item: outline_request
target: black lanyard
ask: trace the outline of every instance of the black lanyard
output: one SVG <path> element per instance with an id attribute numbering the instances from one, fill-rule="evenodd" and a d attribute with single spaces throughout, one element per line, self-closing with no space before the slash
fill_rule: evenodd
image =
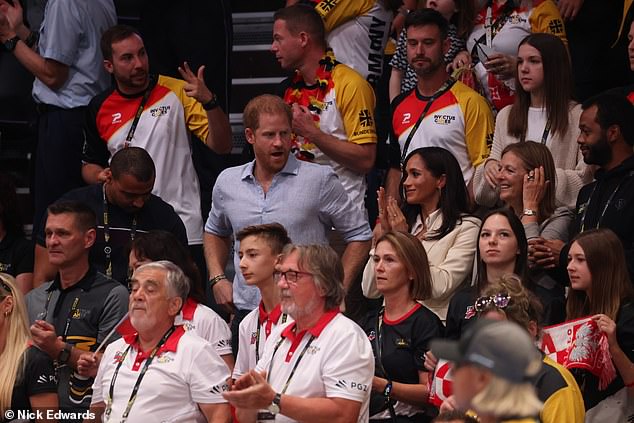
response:
<path id="1" fill-rule="evenodd" d="M 552 120 L 548 119 L 541 138 L 541 144 L 545 145 L 549 134 L 551 129 L 551 121 Z"/>
<path id="2" fill-rule="evenodd" d="M 401 157 L 401 171 L 404 163 L 408 152 L 409 146 L 412 140 L 415 133 L 418 129 L 424 118 L 428 112 L 433 102 L 451 88 L 456 81 L 450 78 L 430 97 L 422 112 L 408 135 L 404 145 Z"/>
<path id="3" fill-rule="evenodd" d="M 124 143 L 124 148 L 127 148 L 131 146 L 133 137 L 137 126 L 145 106 L 152 90 L 152 83 L 150 80 L 150 86 L 148 86 L 144 93 L 139 106 L 137 110 L 134 118 Z"/>
<path id="4" fill-rule="evenodd" d="M 111 261 L 112 248 L 110 245 L 110 237 L 109 214 L 109 204 L 106 195 L 105 183 L 102 187 L 103 199 L 103 214 L 104 236 L 105 245 L 103 250 L 105 257 L 105 273 L 110 279 L 112 276 L 112 259 Z M 132 226 L 130 230 L 130 240 L 132 241 L 135 239 L 137 223 L 137 217 L 135 213 L 132 222 Z"/>
<path id="5" fill-rule="evenodd" d="M 136 399 L 139 387 L 151 363 L 161 347 L 173 333 L 177 326 L 172 326 L 163 336 L 156 346 L 155 346 L 146 360 L 141 370 L 128 401 L 124 412 L 120 421 L 121 423 L 125 422 Z M 108 421 L 112 410 L 114 388 L 119 371 L 131 347 L 131 343 L 124 352 L 116 368 L 111 381 L 109 389 L 109 395 L 107 399 L 107 406 L 105 412 L 106 421 Z"/>
<path id="6" fill-rule="evenodd" d="M 255 346 L 256 364 L 259 360 L 259 352 L 260 332 L 262 324 L 260 324 L 258 319 L 258 325 L 256 331 L 256 342 Z M 281 324 L 285 323 L 287 319 L 287 315 L 285 312 L 281 317 Z"/>
<path id="7" fill-rule="evenodd" d="M 594 229 L 598 228 L 603 219 L 606 212 L 614 197 L 621 187 L 623 183 L 631 177 L 634 173 L 634 172 L 630 172 L 626 178 L 624 178 L 620 181 L 612 192 L 604 206 L 600 215 L 594 227 Z M 581 219 L 582 224 L 579 232 L 584 232 L 586 223 L 586 214 L 599 183 L 597 183 L 593 188 L 588 200 L 585 204 Z"/>
<path id="8" fill-rule="evenodd" d="M 299 356 L 293 367 L 289 376 L 280 393 L 281 394 L 285 393 L 298 366 L 304 355 L 311 344 L 316 337 L 312 334 Z M 270 383 L 270 377 L 275 355 L 285 338 L 282 337 L 277 343 L 274 348 L 271 358 L 267 375 L 267 383 Z"/>
<path id="9" fill-rule="evenodd" d="M 67 317 L 64 329 L 62 336 L 63 340 L 66 341 L 68 331 L 70 327 L 71 321 L 74 317 L 79 319 L 79 315 L 75 316 L 76 312 L 77 313 L 80 300 L 79 296 L 76 296 L 73 301 L 72 305 Z M 53 293 L 53 290 L 49 291 L 45 304 L 43 314 L 40 320 L 46 321 L 48 314 L 50 303 Z M 60 297 L 58 297 L 57 301 L 60 301 L 61 291 L 60 292 Z"/>

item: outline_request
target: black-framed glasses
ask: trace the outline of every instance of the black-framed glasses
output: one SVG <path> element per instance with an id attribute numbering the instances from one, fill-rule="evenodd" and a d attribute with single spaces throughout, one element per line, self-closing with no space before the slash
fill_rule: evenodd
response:
<path id="1" fill-rule="evenodd" d="M 276 283 L 281 280 L 282 276 L 285 278 L 287 282 L 291 283 L 296 284 L 301 276 L 313 276 L 313 273 L 289 270 L 285 272 L 276 271 L 272 274 Z"/>
<path id="2" fill-rule="evenodd" d="M 487 309 L 488 307 L 493 306 L 499 309 L 505 309 L 509 304 L 511 297 L 508 293 L 498 293 L 491 296 L 485 296 L 477 298 L 474 304 L 475 309 L 477 312 L 481 312 Z"/>

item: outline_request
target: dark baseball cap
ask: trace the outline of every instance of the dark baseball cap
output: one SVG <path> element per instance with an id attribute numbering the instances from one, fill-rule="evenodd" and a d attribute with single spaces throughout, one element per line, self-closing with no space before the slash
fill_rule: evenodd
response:
<path id="1" fill-rule="evenodd" d="M 431 342 L 431 351 L 438 358 L 447 360 L 461 365 L 466 364 L 471 364 L 487 369 L 497 376 L 513 383 L 520 383 L 527 382 L 540 371 L 542 363 L 542 357 L 526 330 L 515 323 L 507 321 L 497 321 L 481 318 L 465 330 L 458 341 L 436 339 Z"/>

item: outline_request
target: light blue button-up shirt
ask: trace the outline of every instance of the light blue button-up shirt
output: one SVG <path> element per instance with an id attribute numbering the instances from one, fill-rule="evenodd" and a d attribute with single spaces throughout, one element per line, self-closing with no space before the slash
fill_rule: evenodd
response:
<path id="1" fill-rule="evenodd" d="M 113 0 L 49 0 L 46 5 L 44 16 L 40 29 L 40 37 L 38 45 L 39 54 L 46 59 L 52 59 L 69 66 L 68 80 L 57 90 L 53 91 L 36 78 L 33 85 L 33 97 L 37 102 L 56 106 L 66 109 L 86 106 L 94 96 L 105 90 L 110 84 L 110 77 L 104 68 L 100 44 L 101 35 L 118 21 Z"/>
<path id="2" fill-rule="evenodd" d="M 239 166 L 227 169 L 220 174 L 213 189 L 212 206 L 204 231 L 222 237 L 234 235 L 246 226 L 277 222 L 285 227 L 293 243 L 298 244 L 328 244 L 327 232 L 333 227 L 338 231 L 346 242 L 371 240 L 372 233 L 364 213 L 359 207 L 351 202 L 338 178 L 329 166 L 318 165 L 297 160 L 294 156 L 290 155 L 284 168 L 274 176 L 269 190 L 266 194 L 254 176 L 255 161 Z M 251 310 L 257 307 L 260 299 L 259 292 L 256 287 L 247 286 L 239 269 L 239 242 L 236 241 L 234 260 L 236 272 L 233 285 L 233 298 L 235 306 L 239 309 Z"/>

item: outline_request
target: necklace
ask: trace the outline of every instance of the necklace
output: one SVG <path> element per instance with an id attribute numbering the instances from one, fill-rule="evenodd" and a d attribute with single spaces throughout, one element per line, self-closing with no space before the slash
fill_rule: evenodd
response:
<path id="1" fill-rule="evenodd" d="M 289 87 L 285 90 L 284 97 L 284 102 L 290 105 L 295 103 L 308 108 L 314 121 L 319 125 L 320 115 L 324 108 L 324 99 L 326 95 L 333 87 L 332 72 L 334 68 L 338 63 L 335 58 L 333 50 L 328 48 L 319 63 L 315 78 L 316 80 L 315 84 L 308 86 L 304 80 L 300 72 L 296 70 Z M 312 161 L 315 156 L 310 151 L 316 148 L 307 138 L 300 138 L 294 133 L 292 136 L 292 150 L 301 160 Z"/>

